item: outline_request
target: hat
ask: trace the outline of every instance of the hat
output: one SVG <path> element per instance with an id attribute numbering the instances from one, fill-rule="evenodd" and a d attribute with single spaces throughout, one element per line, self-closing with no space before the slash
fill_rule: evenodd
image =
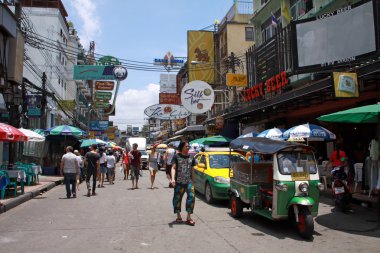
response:
<path id="1" fill-rule="evenodd" d="M 74 154 L 79 154 L 79 151 L 78 150 L 74 150 Z"/>

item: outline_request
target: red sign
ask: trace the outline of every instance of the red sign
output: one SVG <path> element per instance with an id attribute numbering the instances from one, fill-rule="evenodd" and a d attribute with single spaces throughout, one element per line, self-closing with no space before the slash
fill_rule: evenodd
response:
<path id="1" fill-rule="evenodd" d="M 159 104 L 173 104 L 178 105 L 179 103 L 179 95 L 175 93 L 159 93 Z"/>
<path id="2" fill-rule="evenodd" d="M 255 99 L 259 97 L 263 97 L 266 94 L 273 92 L 279 92 L 285 86 L 289 84 L 289 81 L 286 76 L 286 72 L 284 71 L 271 78 L 266 80 L 265 83 L 261 83 L 257 84 L 250 88 L 244 91 L 244 97 L 245 101 L 249 101 Z"/>
<path id="3" fill-rule="evenodd" d="M 112 81 L 96 81 L 95 84 L 95 89 L 98 90 L 113 90 L 114 88 L 114 82 Z"/>

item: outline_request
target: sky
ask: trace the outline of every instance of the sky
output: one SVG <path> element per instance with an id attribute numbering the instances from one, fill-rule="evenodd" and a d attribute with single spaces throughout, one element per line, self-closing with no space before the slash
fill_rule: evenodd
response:
<path id="1" fill-rule="evenodd" d="M 68 14 L 67 20 L 72 21 L 79 35 L 81 42 L 85 49 L 89 48 L 89 41 L 95 41 L 95 53 L 102 55 L 111 55 L 124 60 L 130 60 L 153 63 L 154 58 L 162 58 L 169 50 L 175 57 L 187 57 L 187 30 L 200 30 L 212 24 L 217 20 L 222 20 L 233 4 L 233 0 L 146 0 L 142 1 L 122 0 L 62 0 Z M 127 125 L 141 126 L 147 120 L 143 110 L 150 105 L 158 104 L 159 84 L 160 73 L 134 70 L 128 70 L 128 78 L 121 83 L 116 102 L 116 116 L 109 118 L 124 131 Z"/>

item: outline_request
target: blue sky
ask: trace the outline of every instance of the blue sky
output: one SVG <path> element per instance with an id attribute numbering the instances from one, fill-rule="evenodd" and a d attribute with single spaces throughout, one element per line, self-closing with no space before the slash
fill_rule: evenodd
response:
<path id="1" fill-rule="evenodd" d="M 68 13 L 68 20 L 72 21 L 79 34 L 83 46 L 88 49 L 89 41 L 95 40 L 96 46 L 95 53 L 103 55 L 111 55 L 121 59 L 149 62 L 153 62 L 153 58 L 162 58 L 169 50 L 175 56 L 187 57 L 187 30 L 199 30 L 212 24 L 217 20 L 221 20 L 233 4 L 233 0 L 146 0 L 142 1 L 120 0 L 62 0 Z M 129 70 L 128 78 L 121 83 L 116 105 L 116 116 L 111 118 L 120 129 L 125 129 L 126 124 L 141 125 L 146 117 L 143 112 L 146 107 L 158 103 L 159 81 L 160 72 L 150 72 Z"/>

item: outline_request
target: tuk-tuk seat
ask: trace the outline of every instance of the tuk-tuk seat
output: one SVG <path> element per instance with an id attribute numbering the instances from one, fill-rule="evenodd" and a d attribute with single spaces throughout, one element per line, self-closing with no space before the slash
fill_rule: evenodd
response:
<path id="1" fill-rule="evenodd" d="M 261 188 L 260 190 L 261 192 L 271 196 L 273 196 L 273 189 L 269 188 Z"/>

